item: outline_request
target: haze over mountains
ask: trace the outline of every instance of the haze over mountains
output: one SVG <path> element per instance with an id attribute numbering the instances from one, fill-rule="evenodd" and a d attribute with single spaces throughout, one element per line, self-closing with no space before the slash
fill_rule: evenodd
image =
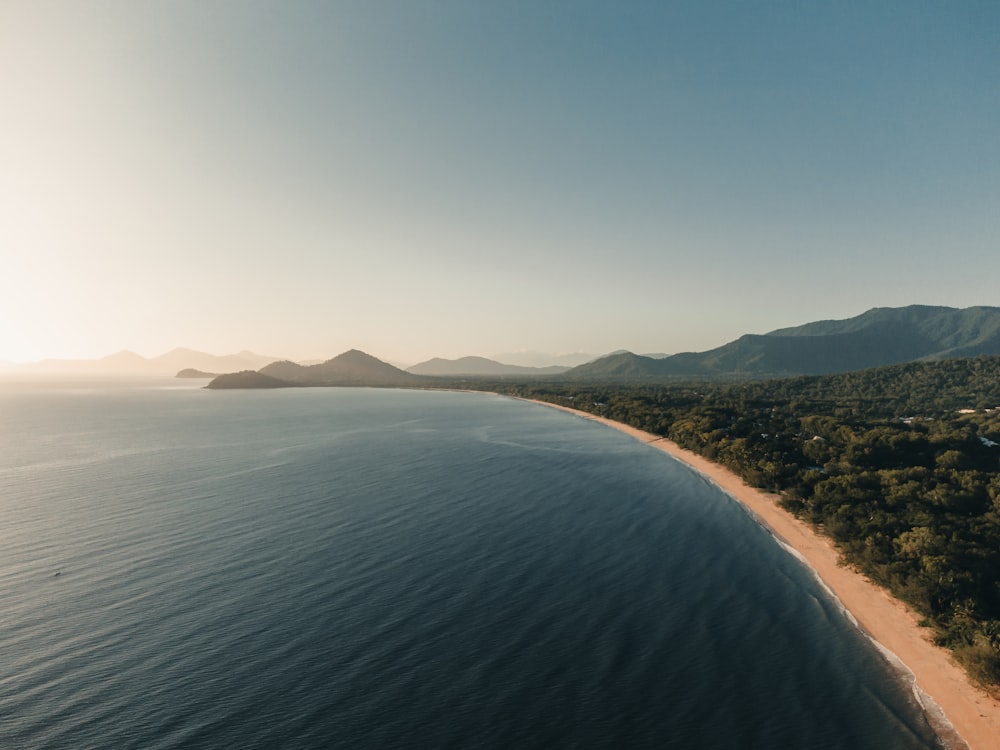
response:
<path id="1" fill-rule="evenodd" d="M 452 360 L 436 358 L 414 365 L 406 370 L 413 374 L 435 376 L 510 376 L 519 375 L 523 376 L 554 375 L 566 372 L 570 367 L 557 365 L 545 367 L 533 367 L 505 364 L 495 360 L 474 356 L 470 356 Z"/>
<path id="2" fill-rule="evenodd" d="M 876 308 L 853 318 L 837 321 L 820 321 L 761 335 L 749 334 L 716 349 L 700 353 L 683 353 L 659 359 L 625 352 L 616 353 L 554 375 L 518 372 L 516 376 L 597 382 L 648 380 L 673 377 L 749 376 L 760 377 L 835 373 L 914 361 L 1000 354 L 1000 307 L 953 308 L 921 306 L 903 308 Z M 265 384 L 275 385 L 271 378 L 297 385 L 428 385 L 449 377 L 500 377 L 513 371 L 497 372 L 498 363 L 482 358 L 464 358 L 460 360 L 431 360 L 406 372 L 353 349 L 322 364 L 307 367 L 290 362 L 275 362 L 259 372 L 268 379 Z M 254 387 L 252 373 L 243 373 L 240 377 L 212 383 L 214 387 Z"/>
<path id="3" fill-rule="evenodd" d="M 621 351 L 568 368 L 564 365 L 530 366 L 471 356 L 452 360 L 435 358 L 403 370 L 355 349 L 317 364 L 303 364 L 246 351 L 221 357 L 180 347 L 151 360 L 126 350 L 97 360 L 46 360 L 36 363 L 6 366 L 4 371 L 22 373 L 175 374 L 182 370 L 200 370 L 205 374 L 256 371 L 281 383 L 329 385 L 372 385 L 395 386 L 418 385 L 439 378 L 555 378 L 584 381 L 650 380 L 659 378 L 732 376 L 757 377 L 835 373 L 920 360 L 1000 354 L 1000 307 L 973 307 L 962 309 L 916 305 L 900 308 L 875 308 L 850 319 L 819 321 L 762 334 L 748 334 L 712 350 L 657 357 Z M 524 352 L 522 361 L 544 361 L 540 353 Z M 566 362 L 590 355 L 561 355 Z"/>
<path id="4" fill-rule="evenodd" d="M 498 353 L 488 358 L 502 364 L 533 368 L 541 368 L 555 366 L 560 366 L 568 369 L 596 359 L 599 355 L 582 352 L 555 354 L 530 350 L 525 351 Z"/>
<path id="5" fill-rule="evenodd" d="M 284 359 L 278 356 L 257 354 L 246 350 L 233 354 L 219 356 L 187 348 L 176 348 L 165 354 L 152 358 L 146 358 L 127 350 L 97 359 L 48 359 L 27 363 L 17 363 L 0 359 L 0 372 L 48 374 L 99 374 L 116 375 L 147 374 L 173 375 L 183 370 L 197 371 L 206 376 L 248 370 L 254 370 Z M 450 361 L 478 360 L 494 363 L 486 368 L 458 374 L 501 374 L 508 368 L 517 366 L 519 361 L 541 363 L 534 365 L 521 365 L 520 370 L 510 370 L 512 374 L 538 374 L 536 370 L 552 373 L 563 372 L 573 365 L 593 360 L 596 355 L 580 353 L 555 355 L 532 351 L 497 355 L 491 361 L 477 356 Z M 320 364 L 328 360 L 314 359 L 301 361 L 296 364 L 306 366 Z M 196 372 L 188 372 L 187 377 L 196 377 Z M 445 363 L 451 360 L 430 360 Z M 456 374 L 452 372 L 441 372 L 436 374 Z"/>
<path id="6" fill-rule="evenodd" d="M 219 356 L 185 348 L 176 348 L 155 358 L 147 358 L 129 351 L 122 351 L 96 360 L 74 359 L 47 359 L 32 363 L 18 364 L 8 363 L 7 371 L 22 373 L 70 373 L 93 374 L 166 374 L 173 375 L 182 369 L 193 369 L 211 373 L 221 373 L 261 368 L 279 357 L 258 354 L 248 351 Z"/>

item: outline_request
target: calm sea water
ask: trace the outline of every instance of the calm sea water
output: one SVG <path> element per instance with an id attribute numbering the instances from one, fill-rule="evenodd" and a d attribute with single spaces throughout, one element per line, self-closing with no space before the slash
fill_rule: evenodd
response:
<path id="1" fill-rule="evenodd" d="M 717 489 L 670 458 L 609 428 L 547 408 L 488 395 L 359 389 L 212 392 L 171 381 L 56 381 L 0 383 L 0 747 L 9 748 L 753 748 L 929 748 L 937 744 L 910 690 L 819 588 L 807 570 Z"/>

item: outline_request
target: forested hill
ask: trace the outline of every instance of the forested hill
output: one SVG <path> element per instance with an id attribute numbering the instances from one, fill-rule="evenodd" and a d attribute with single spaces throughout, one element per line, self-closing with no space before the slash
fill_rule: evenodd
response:
<path id="1" fill-rule="evenodd" d="M 230 388 L 249 388 L 295 386 L 352 386 L 375 387 L 426 387 L 435 380 L 411 374 L 358 350 L 350 350 L 321 363 L 313 365 L 303 365 L 285 360 L 273 362 L 256 371 L 248 371 L 218 376 L 208 384 L 207 388 L 217 389 Z"/>
<path id="2" fill-rule="evenodd" d="M 274 362 L 262 368 L 260 372 L 265 375 L 303 385 L 345 385 L 405 387 L 419 385 L 422 379 L 358 350 L 350 350 L 319 364 L 307 366 L 287 361 Z"/>
<path id="3" fill-rule="evenodd" d="M 920 612 L 940 643 L 947 645 L 977 680 L 1000 687 L 1000 356 L 905 364 L 837 375 L 725 384 L 705 382 L 639 385 L 540 384 L 496 387 L 502 392 L 573 406 L 661 435 L 735 471 L 752 485 L 780 494 L 782 505 L 833 539 L 846 560 Z"/>
<path id="4" fill-rule="evenodd" d="M 575 368 L 564 374 L 567 379 L 588 381 L 639 381 L 681 376 L 830 374 L 919 360 L 1000 354 L 1000 307 L 973 307 L 962 309 L 916 305 L 902 308 L 875 308 L 861 315 L 845 320 L 816 322 L 759 335 L 749 334 L 715 349 L 699 353 L 684 353 L 657 359 L 626 353 L 615 354 Z"/>

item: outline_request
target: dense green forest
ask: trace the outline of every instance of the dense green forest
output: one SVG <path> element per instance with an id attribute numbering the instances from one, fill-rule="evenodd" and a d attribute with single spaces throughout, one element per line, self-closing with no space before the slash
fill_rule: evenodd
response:
<path id="1" fill-rule="evenodd" d="M 479 386 L 503 393 L 572 406 L 666 437 L 740 474 L 749 484 L 779 494 L 781 505 L 834 540 L 846 561 L 917 609 L 940 643 L 948 646 L 973 677 L 988 685 L 1000 686 L 1000 356 L 906 364 L 838 375 L 746 382 L 676 382 L 664 384 L 497 383 Z"/>

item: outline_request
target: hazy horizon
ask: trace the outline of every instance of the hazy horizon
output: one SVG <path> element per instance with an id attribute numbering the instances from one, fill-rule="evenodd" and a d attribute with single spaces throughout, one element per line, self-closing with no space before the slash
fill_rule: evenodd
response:
<path id="1" fill-rule="evenodd" d="M 280 360 L 292 360 L 301 364 L 317 364 L 351 351 L 346 350 L 310 357 L 296 357 L 274 352 L 264 353 L 243 349 L 237 352 L 208 352 L 185 347 L 175 347 L 168 351 L 153 355 L 145 355 L 129 350 L 121 350 L 96 358 L 48 358 L 22 363 L 0 360 L 0 372 L 47 373 L 175 373 L 186 368 L 218 373 L 259 368 Z M 591 352 L 553 353 L 527 349 L 489 354 L 471 351 L 451 358 L 434 354 L 417 361 L 402 361 L 362 347 L 351 347 L 404 370 L 419 365 L 427 364 L 435 360 L 456 362 L 465 359 L 488 359 L 505 365 L 538 368 L 557 366 L 572 367 L 628 350 L 622 348 L 595 353 Z M 903 313 L 918 316 L 961 313 L 960 318 L 969 323 L 968 313 L 977 316 L 1000 313 L 998 306 L 981 306 L 958 308 L 915 304 L 898 308 L 877 308 L 842 321 L 853 324 L 862 318 L 873 324 L 872 313 Z M 981 329 L 966 337 L 964 345 L 976 347 L 987 334 Z M 652 358 L 669 357 L 680 352 L 640 352 L 633 353 Z M 788 335 L 789 330 L 799 326 L 784 326 L 764 334 Z M 945 352 L 956 345 L 956 339 L 947 337 L 941 342 Z M 744 339 L 742 335 L 724 344 L 738 344 Z M 810 326 L 834 322 L 828 321 L 806 321 Z M 952 324 L 963 325 L 961 321 L 951 316 Z M 885 317 L 875 316 L 885 324 Z"/>
<path id="2" fill-rule="evenodd" d="M 296 359 L 323 359 L 354 347 L 399 364 L 521 350 L 592 353 L 705 351 L 751 333 L 917 303 L 958 307 L 998 304 L 994 274 L 1000 220 L 1000 5 L 988 2 L 826 3 L 612 3 L 578 2 L 475 4 L 446 0 L 404 4 L 224 2 L 77 3 L 58 0 L 0 6 L 0 160 L 0 361 L 95 359 L 126 349 L 153 358 L 180 346 L 218 355 L 246 350 Z"/>
<path id="3" fill-rule="evenodd" d="M 145 354 L 127 349 L 123 349 L 96 357 L 78 358 L 45 357 L 38 360 L 20 361 L 0 360 L 0 368 L 7 367 L 22 369 L 38 366 L 78 363 L 85 364 L 111 360 L 121 360 L 123 371 L 134 356 L 147 362 L 165 359 L 183 361 L 190 358 L 207 357 L 220 359 L 242 357 L 250 359 L 259 359 L 264 363 L 282 360 L 291 360 L 300 363 L 315 363 L 325 361 L 344 353 L 340 351 L 311 357 L 290 357 L 280 353 L 263 353 L 245 349 L 235 352 L 208 352 L 182 346 L 154 354 Z M 561 364 L 571 361 L 578 364 L 607 355 L 613 352 L 590 353 L 582 352 L 541 352 L 534 350 L 523 349 L 518 351 L 487 354 L 468 354 L 453 358 L 470 357 L 480 357 L 511 365 L 543 367 Z M 440 357 L 432 355 L 418 362 L 403 362 L 382 356 L 377 352 L 359 350 L 403 369 Z M 67 373 L 74 373 L 72 369 L 63 369 Z M 174 372 L 169 368 L 163 372 Z M 177 367 L 188 368 L 182 364 Z"/>

